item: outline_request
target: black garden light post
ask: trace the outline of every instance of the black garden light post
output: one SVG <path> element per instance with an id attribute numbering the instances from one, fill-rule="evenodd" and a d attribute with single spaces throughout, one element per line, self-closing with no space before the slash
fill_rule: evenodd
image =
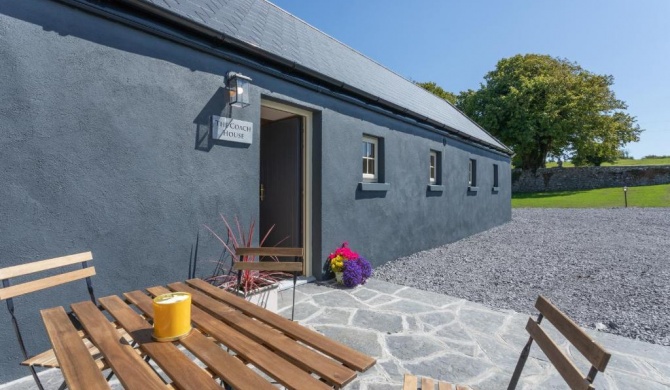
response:
<path id="1" fill-rule="evenodd" d="M 626 185 L 623 189 L 624 195 L 625 206 L 627 209 L 627 189 Z"/>

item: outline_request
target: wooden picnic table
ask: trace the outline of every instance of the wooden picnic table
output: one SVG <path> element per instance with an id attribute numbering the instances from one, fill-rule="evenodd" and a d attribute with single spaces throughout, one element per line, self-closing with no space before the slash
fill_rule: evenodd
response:
<path id="1" fill-rule="evenodd" d="M 89 353 L 84 340 L 89 339 L 99 350 L 121 384 L 128 389 L 221 389 L 220 380 L 237 389 L 276 389 L 271 380 L 291 389 L 316 389 L 341 388 L 354 379 L 356 375 L 374 365 L 377 360 L 325 336 L 198 279 L 124 293 L 124 297 L 110 296 L 99 299 L 99 308 L 90 301 L 71 304 L 72 310 L 83 329 L 85 335 L 83 339 L 62 306 L 41 311 L 43 320 L 67 385 L 71 389 L 110 389 L 107 381 Z M 189 336 L 174 342 L 156 342 L 151 337 L 153 330 L 151 323 L 153 316 L 152 297 L 174 291 L 192 293 L 192 317 L 193 330 Z M 150 366 L 151 360 L 166 374 L 161 376 Z M 129 342 L 121 329 L 131 337 L 134 342 Z M 193 362 L 193 355 L 202 363 Z"/>

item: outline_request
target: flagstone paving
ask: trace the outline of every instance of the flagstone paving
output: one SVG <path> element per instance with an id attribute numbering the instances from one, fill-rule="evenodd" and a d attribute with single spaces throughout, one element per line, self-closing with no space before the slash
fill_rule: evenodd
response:
<path id="1" fill-rule="evenodd" d="M 525 328 L 529 315 L 506 310 L 499 310 L 461 299 L 371 279 L 366 285 L 349 290 L 332 283 L 312 283 L 298 286 L 296 296 L 295 319 L 305 325 L 376 358 L 378 363 L 345 388 L 367 390 L 400 389 L 404 372 L 469 385 L 474 389 L 506 389 L 520 353 L 528 338 Z M 594 384 L 597 389 L 670 389 L 670 347 L 651 344 L 605 333 L 587 330 L 590 335 L 613 354 L 605 374 L 599 373 Z M 534 345 L 519 383 L 518 389 L 567 389 L 566 385 L 538 347 Z M 586 372 L 590 366 L 573 347 L 569 346 L 563 337 L 545 321 L 543 327 L 573 358 L 579 368 Z M 290 317 L 291 289 L 282 292 L 280 298 L 280 313 Z"/>
<path id="2" fill-rule="evenodd" d="M 489 390 L 506 389 L 518 357 L 527 340 L 525 325 L 529 315 L 506 310 L 499 310 L 446 295 L 423 291 L 372 279 L 365 285 L 350 290 L 331 283 L 311 283 L 298 286 L 296 293 L 295 319 L 303 324 L 356 349 L 377 358 L 377 364 L 357 377 L 346 389 L 375 390 L 400 389 L 404 372 L 469 385 L 474 389 Z M 629 339 L 605 333 L 587 330 L 590 335 L 613 354 L 605 374 L 599 373 L 594 384 L 597 389 L 623 390 L 628 389 L 670 389 L 670 348 Z M 538 348 L 534 345 L 519 384 L 518 389 L 567 389 L 566 385 Z M 555 340 L 563 340 L 561 345 L 585 373 L 588 369 L 588 363 L 558 335 L 556 330 L 542 324 Z M 36 389 L 30 376 L 1 386 L 0 390 Z M 282 315 L 290 317 L 292 289 L 281 291 L 279 305 Z M 49 388 L 58 388 L 62 381 L 59 370 L 48 370 L 41 374 Z M 112 389 L 120 388 L 118 381 L 112 378 Z"/>

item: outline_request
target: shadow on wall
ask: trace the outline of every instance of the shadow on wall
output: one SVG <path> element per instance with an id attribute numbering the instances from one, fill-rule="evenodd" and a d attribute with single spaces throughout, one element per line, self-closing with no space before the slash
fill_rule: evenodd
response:
<path id="1" fill-rule="evenodd" d="M 385 198 L 387 193 L 387 191 L 365 191 L 361 190 L 361 186 L 360 183 L 356 186 L 355 195 L 355 199 L 359 200 L 360 199 L 368 199 Z"/>
<path id="2" fill-rule="evenodd" d="M 231 107 L 229 104 L 229 95 L 224 87 L 219 87 L 215 93 L 193 121 L 196 126 L 195 141 L 195 149 L 200 151 L 209 152 L 214 145 L 220 145 L 232 148 L 249 148 L 251 145 L 218 140 L 213 139 L 211 135 L 211 115 L 226 117 L 231 117 Z"/>
<path id="3" fill-rule="evenodd" d="M 223 112 L 228 102 L 228 95 L 225 89 L 220 87 L 210 99 L 193 121 L 196 127 L 195 149 L 201 151 L 209 152 L 214 144 L 211 134 L 211 115 L 224 116 Z"/>
<path id="4" fill-rule="evenodd" d="M 232 117 L 232 108 L 229 104 L 230 97 L 225 87 L 219 87 L 213 96 L 209 100 L 205 106 L 193 121 L 196 126 L 195 139 L 195 150 L 206 152 L 210 151 L 214 145 L 224 146 L 228 148 L 247 149 L 251 147 L 251 144 L 238 143 L 223 140 L 213 139 L 211 133 L 211 117 L 214 115 L 222 117 Z"/>
<path id="5" fill-rule="evenodd" d="M 166 61 L 179 65 L 192 71 L 196 71 L 224 75 L 218 63 L 204 56 L 192 55 L 193 49 L 145 33 L 146 40 L 138 40 L 138 31 L 113 21 L 102 22 L 103 18 L 52 1 L 42 0 L 41 1 L 11 2 L 13 1 L 0 2 L 0 13 L 35 25 L 41 26 L 44 31 L 54 32 L 63 37 L 71 36 L 108 47 L 123 51 Z"/>

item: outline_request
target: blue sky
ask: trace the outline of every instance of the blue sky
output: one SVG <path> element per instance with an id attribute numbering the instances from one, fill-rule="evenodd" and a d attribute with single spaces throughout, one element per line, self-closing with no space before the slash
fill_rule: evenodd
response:
<path id="1" fill-rule="evenodd" d="M 640 142 L 627 145 L 626 149 L 637 159 L 649 154 L 670 155 L 670 0 L 584 0 L 540 1 L 526 0 L 484 1 L 422 0 L 406 1 L 384 0 L 270 0 L 275 4 L 401 75 L 415 81 L 432 81 L 452 92 L 478 88 L 485 74 L 494 68 L 498 60 L 517 54 L 535 53 L 568 59 L 595 73 L 613 75 L 615 79 L 614 90 L 617 96 L 628 104 L 630 114 L 637 117 L 639 125 L 644 129 Z"/>

